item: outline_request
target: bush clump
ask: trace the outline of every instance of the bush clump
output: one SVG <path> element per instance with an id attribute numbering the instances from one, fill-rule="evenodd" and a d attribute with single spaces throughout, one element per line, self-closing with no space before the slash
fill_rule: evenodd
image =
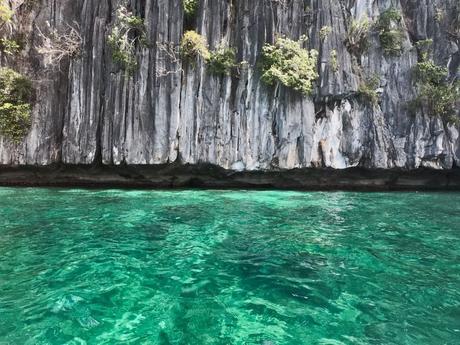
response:
<path id="1" fill-rule="evenodd" d="M 210 73 L 219 76 L 230 75 L 233 70 L 242 66 L 245 62 L 237 63 L 236 60 L 236 53 L 234 49 L 229 47 L 224 44 L 220 44 L 215 50 L 209 50 L 205 37 L 192 30 L 185 32 L 182 38 L 179 49 L 181 57 L 186 61 L 193 62 L 198 58 L 202 59 L 207 66 Z"/>
<path id="2" fill-rule="evenodd" d="M 301 37 L 300 41 L 294 41 L 290 39 L 279 37 L 274 44 L 265 44 L 262 49 L 262 80 L 269 85 L 273 85 L 278 82 L 282 84 L 306 95 L 310 94 L 313 88 L 313 83 L 319 76 L 317 72 L 317 60 L 318 54 L 316 50 L 309 50 L 302 48 L 302 43 L 306 41 L 306 37 Z"/>
<path id="3" fill-rule="evenodd" d="M 24 76 L 8 68 L 2 67 L 0 70 L 0 134 L 4 136 L 16 144 L 21 141 L 27 133 L 31 124 L 31 102 L 33 95 L 33 90 L 31 81 Z"/>
<path id="4" fill-rule="evenodd" d="M 338 56 L 337 49 L 336 51 L 335 49 L 330 52 L 330 57 L 329 61 L 332 69 L 334 73 L 338 72 L 339 68 Z"/>
<path id="5" fill-rule="evenodd" d="M 323 40 L 327 39 L 327 38 L 332 32 L 332 27 L 328 26 L 323 26 L 320 30 L 320 39 Z"/>
<path id="6" fill-rule="evenodd" d="M 380 78 L 377 76 L 373 76 L 371 77 L 366 79 L 364 82 L 360 83 L 358 90 L 358 96 L 365 102 L 371 105 L 377 105 L 379 100 L 379 95 L 377 91 L 380 85 Z"/>
<path id="7" fill-rule="evenodd" d="M 201 58 L 205 60 L 209 59 L 211 55 L 207 45 L 206 39 L 201 35 L 196 32 L 191 30 L 192 31 L 186 31 L 183 36 L 181 42 L 180 46 L 180 50 L 182 57 L 189 60 L 197 58 Z"/>
<path id="8" fill-rule="evenodd" d="M 414 70 L 415 71 L 415 75 L 417 82 L 422 83 L 428 83 L 433 84 L 440 85 L 446 80 L 448 71 L 447 68 L 440 66 L 436 65 L 432 60 L 427 60 L 417 63 Z"/>
<path id="9" fill-rule="evenodd" d="M 431 116 L 440 116 L 446 122 L 455 124 L 459 122 L 458 113 L 458 106 L 460 99 L 460 84 L 458 81 L 450 82 L 447 81 L 448 69 L 437 65 L 432 61 L 428 59 L 417 64 L 414 69 L 415 78 L 419 91 L 417 96 L 411 103 L 411 109 L 423 109 Z"/>
<path id="10" fill-rule="evenodd" d="M 420 40 L 415 43 L 415 45 L 419 58 L 423 61 L 427 60 L 430 52 L 432 50 L 433 40 L 431 39 L 423 39 L 425 40 Z"/>
<path id="11" fill-rule="evenodd" d="M 198 0 L 184 0 L 182 1 L 184 12 L 186 17 L 190 18 L 194 17 L 198 8 Z"/>
<path id="12" fill-rule="evenodd" d="M 402 27 L 402 17 L 401 12 L 393 8 L 390 8 L 381 14 L 378 20 L 377 24 L 377 28 L 379 35 L 380 41 L 385 54 L 395 56 L 400 55 L 403 50 L 404 37 L 405 37 L 403 28 Z"/>
<path id="13" fill-rule="evenodd" d="M 112 57 L 114 61 L 121 65 L 122 68 L 130 74 L 134 73 L 138 66 L 136 55 L 136 45 L 139 44 L 144 47 L 148 46 L 143 19 L 134 15 L 124 6 L 120 6 L 117 11 L 116 21 L 108 38 L 108 43 L 112 50 Z"/>
<path id="14" fill-rule="evenodd" d="M 10 21 L 14 13 L 11 9 L 7 1 L 5 0 L 0 0 L 0 24 L 5 23 Z"/>
<path id="15" fill-rule="evenodd" d="M 361 56 L 369 47 L 369 36 L 371 25 L 370 21 L 366 16 L 359 20 L 353 19 L 349 25 L 347 33 L 347 37 L 345 41 L 346 46 L 350 53 L 354 54 L 356 56 Z"/>
<path id="16" fill-rule="evenodd" d="M 223 46 L 219 46 L 216 50 L 210 52 L 210 55 L 208 60 L 209 70 L 212 74 L 221 75 L 229 75 L 234 68 L 237 67 L 235 49 Z"/>
<path id="17" fill-rule="evenodd" d="M 13 55 L 19 52 L 21 49 L 20 45 L 14 40 L 6 38 L 0 38 L 0 51 L 1 51 L 5 54 L 9 55 Z"/>

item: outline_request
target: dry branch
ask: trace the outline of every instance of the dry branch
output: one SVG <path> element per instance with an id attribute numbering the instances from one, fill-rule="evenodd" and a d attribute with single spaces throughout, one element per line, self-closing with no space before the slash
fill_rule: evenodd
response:
<path id="1" fill-rule="evenodd" d="M 42 40 L 41 44 L 36 48 L 38 52 L 45 57 L 45 65 L 54 65 L 59 66 L 62 60 L 66 58 L 72 58 L 78 56 L 81 50 L 82 38 L 79 31 L 79 27 L 77 23 L 74 23 L 74 26 L 67 24 L 67 30 L 61 34 L 56 28 L 51 28 L 47 21 L 48 30 L 48 34 L 45 34 L 37 27 L 38 34 Z"/>
<path id="2" fill-rule="evenodd" d="M 167 76 L 172 74 L 181 73 L 183 70 L 181 66 L 181 61 L 179 47 L 170 42 L 158 42 L 157 45 L 158 50 L 158 54 L 160 57 L 158 61 L 156 71 L 156 75 L 158 78 Z M 175 68 L 169 69 L 165 67 L 167 65 L 177 66 Z M 163 66 L 158 66 L 160 64 Z"/>

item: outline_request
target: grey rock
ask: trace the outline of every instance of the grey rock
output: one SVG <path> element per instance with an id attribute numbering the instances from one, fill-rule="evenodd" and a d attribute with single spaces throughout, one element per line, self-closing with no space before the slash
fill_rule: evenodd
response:
<path id="1" fill-rule="evenodd" d="M 145 18 L 149 47 L 138 49 L 139 70 L 129 77 L 112 60 L 107 38 L 119 0 L 42 0 L 40 5 L 21 20 L 29 42 L 20 59 L 1 56 L 2 65 L 11 65 L 34 77 L 37 93 L 31 131 L 20 145 L 14 145 L 0 137 L 0 165 L 94 164 L 117 165 L 155 165 L 176 162 L 182 164 L 211 164 L 227 169 L 252 171 L 317 167 L 340 169 L 353 167 L 414 169 L 424 167 L 447 169 L 460 165 L 460 148 L 459 127 L 444 124 L 440 119 L 420 112 L 410 116 L 407 105 L 416 93 L 411 71 L 417 62 L 415 40 L 430 38 L 434 41 L 433 58 L 438 64 L 448 66 L 451 75 L 458 73 L 458 42 L 451 42 L 445 33 L 448 20 L 458 14 L 457 0 L 436 1 L 388 0 L 325 1 L 301 0 L 255 0 L 239 1 L 201 0 L 196 20 L 196 30 L 205 36 L 212 49 L 224 41 L 236 48 L 239 61 L 246 61 L 248 67 L 237 75 L 225 77 L 211 75 L 203 61 L 179 66 L 167 59 L 156 43 L 171 42 L 178 46 L 184 29 L 183 11 L 180 0 L 130 0 L 134 11 Z M 309 47 L 319 50 L 318 69 L 321 73 L 312 97 L 305 97 L 282 86 L 269 87 L 261 82 L 258 66 L 261 48 L 265 42 L 272 42 L 276 35 L 284 35 L 297 40 L 303 33 L 309 36 Z M 347 50 L 344 43 L 350 19 L 366 15 L 373 20 L 392 5 L 402 10 L 406 27 L 405 51 L 399 57 L 387 57 L 383 53 L 376 33 L 371 34 L 369 51 L 357 60 Z M 46 22 L 62 31 L 68 23 L 78 22 L 83 39 L 83 50 L 80 57 L 62 63 L 60 68 L 47 69 L 44 60 L 34 48 L 40 41 L 33 28 L 46 26 Z M 365 105 L 356 95 L 361 78 L 360 73 L 370 76 L 376 74 L 381 77 L 381 102 L 375 106 Z M 339 71 L 333 71 L 329 62 L 332 49 L 337 51 Z M 160 67 L 174 70 L 181 66 L 182 71 L 159 77 L 156 72 Z M 325 25 L 333 27 L 332 33 L 323 41 L 318 31 Z M 445 21 L 438 23 L 435 17 L 438 7 L 446 13 Z M 356 71 L 356 62 L 362 66 L 362 72 Z M 456 43 L 457 49 L 446 49 Z"/>

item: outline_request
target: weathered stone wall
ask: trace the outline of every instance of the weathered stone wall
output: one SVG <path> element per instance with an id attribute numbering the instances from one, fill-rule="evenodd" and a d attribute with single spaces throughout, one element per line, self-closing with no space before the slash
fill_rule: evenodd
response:
<path id="1" fill-rule="evenodd" d="M 415 41 L 430 38 L 434 41 L 434 61 L 456 73 L 454 61 L 459 47 L 447 37 L 446 31 L 449 20 L 458 14 L 458 0 L 201 0 L 196 20 L 196 30 L 207 38 L 210 47 L 214 48 L 223 40 L 236 48 L 239 61 L 247 61 L 249 66 L 237 75 L 225 77 L 211 75 L 203 62 L 178 66 L 170 61 L 156 43 L 169 42 L 179 44 L 184 28 L 181 0 L 130 0 L 134 12 L 144 18 L 150 47 L 138 49 L 139 70 L 132 76 L 127 76 L 112 60 L 107 38 L 119 0 L 41 0 L 40 4 L 19 19 L 28 33 L 29 45 L 20 57 L 1 57 L 3 64 L 14 65 L 34 78 L 37 90 L 32 129 L 22 144 L 14 146 L 0 137 L 0 164 L 45 165 L 59 162 L 71 164 L 117 164 L 209 163 L 236 170 L 288 169 L 302 167 L 330 167 L 339 169 L 358 166 L 373 168 L 408 168 L 429 167 L 449 169 L 460 163 L 459 127 L 444 124 L 440 119 L 420 112 L 414 116 L 409 113 L 408 104 L 415 96 L 415 84 L 411 72 L 417 61 Z M 281 86 L 269 87 L 261 83 L 258 63 L 262 46 L 279 34 L 298 40 L 303 33 L 309 37 L 309 47 L 319 50 L 318 68 L 320 75 L 313 96 L 306 97 Z M 355 62 L 344 44 L 350 19 L 365 15 L 374 20 L 389 7 L 396 7 L 403 13 L 406 36 L 402 56 L 389 57 L 384 55 L 376 32 L 370 36 L 370 49 Z M 56 68 L 45 67 L 44 60 L 34 49 L 39 39 L 35 27 L 44 27 L 47 22 L 63 31 L 67 23 L 78 22 L 84 42 L 81 56 Z M 362 75 L 380 75 L 381 102 L 376 106 L 367 105 L 356 97 L 360 79 L 355 64 L 362 65 Z M 334 73 L 329 60 L 333 49 L 337 51 L 339 70 Z M 324 41 L 318 31 L 325 26 L 332 26 L 332 32 Z M 158 69 L 174 70 L 184 68 L 180 72 L 158 77 Z M 444 19 L 435 20 L 439 9 L 445 12 Z"/>

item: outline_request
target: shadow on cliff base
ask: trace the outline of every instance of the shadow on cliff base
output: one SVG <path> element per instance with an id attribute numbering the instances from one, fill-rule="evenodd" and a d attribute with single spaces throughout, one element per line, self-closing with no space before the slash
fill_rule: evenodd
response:
<path id="1" fill-rule="evenodd" d="M 374 169 L 354 168 L 342 170 L 328 169 L 302 169 L 267 171 L 251 171 L 239 172 L 228 170 L 209 164 L 199 165 L 183 165 L 171 164 L 154 166 L 150 165 L 92 166 L 72 165 L 28 166 L 13 167 L 9 166 L 0 166 L 0 186 L 37 186 L 60 187 L 131 188 L 212 188 L 221 189 L 230 188 L 265 189 L 314 190 L 360 190 L 364 191 L 419 190 L 443 190 L 447 191 L 460 190 L 460 167 L 449 170 L 418 169 L 414 170 L 390 169 Z"/>

